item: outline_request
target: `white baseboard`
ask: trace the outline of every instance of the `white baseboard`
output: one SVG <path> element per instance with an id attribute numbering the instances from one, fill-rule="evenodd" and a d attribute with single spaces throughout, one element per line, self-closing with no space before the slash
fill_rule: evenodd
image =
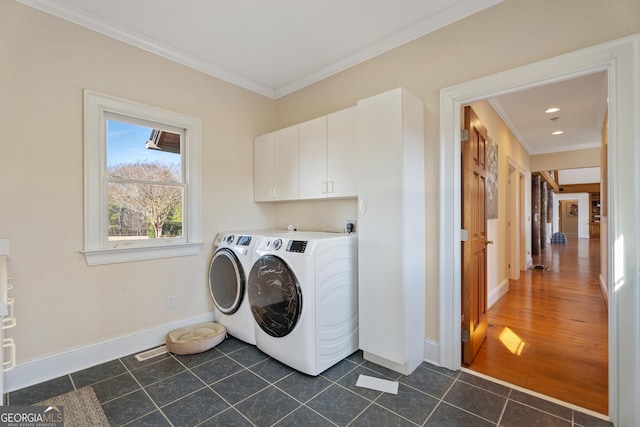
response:
<path id="1" fill-rule="evenodd" d="M 439 361 L 440 349 L 439 345 L 437 342 L 425 339 L 424 344 L 424 361 L 435 365 L 440 367 L 440 359 Z"/>
<path id="2" fill-rule="evenodd" d="M 156 327 L 81 347 L 68 350 L 55 354 L 17 364 L 15 368 L 5 374 L 5 392 L 10 392 L 62 376 L 151 348 L 165 343 L 167 333 L 175 329 L 202 322 L 209 322 L 215 320 L 212 312 L 186 319 L 161 325 Z"/>
<path id="3" fill-rule="evenodd" d="M 490 308 L 508 292 L 509 288 L 509 279 L 505 279 L 489 294 L 488 299 L 488 308 Z"/>
<path id="4" fill-rule="evenodd" d="M 602 274 L 600 274 L 599 277 L 599 281 L 601 289 L 601 291 L 607 307 L 609 302 L 608 299 L 608 289 L 606 285 L 605 280 Z"/>

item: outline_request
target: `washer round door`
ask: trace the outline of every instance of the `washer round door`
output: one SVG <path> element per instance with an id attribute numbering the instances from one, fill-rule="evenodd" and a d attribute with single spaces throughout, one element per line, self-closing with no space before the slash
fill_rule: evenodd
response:
<path id="1" fill-rule="evenodd" d="M 222 248 L 215 251 L 209 266 L 209 290 L 214 303 L 219 310 L 224 314 L 232 314 L 238 310 L 244 296 L 245 288 L 245 275 L 242 267 L 233 251 L 227 248 Z"/>
<path id="2" fill-rule="evenodd" d="M 249 275 L 247 292 L 249 302 L 254 319 L 263 331 L 274 337 L 283 337 L 289 334 L 295 327 L 299 319 L 302 307 L 302 297 L 299 284 L 294 274 L 289 267 L 281 258 L 271 255 L 267 255 L 258 259 L 254 264 Z"/>

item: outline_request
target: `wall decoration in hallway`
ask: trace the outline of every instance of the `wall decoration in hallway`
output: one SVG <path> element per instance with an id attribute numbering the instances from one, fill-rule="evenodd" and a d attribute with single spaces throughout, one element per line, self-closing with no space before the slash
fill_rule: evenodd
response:
<path id="1" fill-rule="evenodd" d="M 571 203 L 568 212 L 568 216 L 577 216 L 578 214 L 578 204 L 576 203 Z"/>
<path id="2" fill-rule="evenodd" d="M 487 198 L 486 203 L 487 215 L 487 219 L 498 219 L 498 144 L 489 138 L 487 152 L 487 177 L 486 181 L 487 187 Z"/>

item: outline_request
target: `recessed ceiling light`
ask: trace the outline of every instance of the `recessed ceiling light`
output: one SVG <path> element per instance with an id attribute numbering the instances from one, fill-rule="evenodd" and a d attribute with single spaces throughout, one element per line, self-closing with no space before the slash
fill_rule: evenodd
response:
<path id="1" fill-rule="evenodd" d="M 552 135 L 559 135 L 564 133 L 563 131 L 559 130 L 560 131 L 556 131 L 552 132 Z"/>
<path id="2" fill-rule="evenodd" d="M 545 113 L 554 113 L 559 111 L 561 110 L 557 107 L 553 107 L 551 108 L 550 108 L 546 110 L 545 109 Z"/>

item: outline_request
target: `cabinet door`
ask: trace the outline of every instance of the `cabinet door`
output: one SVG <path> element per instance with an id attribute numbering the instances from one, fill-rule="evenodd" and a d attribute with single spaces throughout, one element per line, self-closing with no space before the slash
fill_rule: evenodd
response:
<path id="1" fill-rule="evenodd" d="M 263 201 L 273 201 L 274 177 L 274 133 L 272 132 L 267 134 L 259 136 L 254 139 L 254 201 L 258 202 Z"/>
<path id="2" fill-rule="evenodd" d="M 355 197 L 358 195 L 357 186 L 358 181 L 357 174 L 357 107 L 354 106 L 328 115 L 327 154 L 327 179 L 328 197 Z"/>
<path id="3" fill-rule="evenodd" d="M 327 115 L 319 118 L 302 123 L 299 126 L 299 199 L 315 199 L 327 197 L 328 188 L 327 181 Z"/>
<path id="4" fill-rule="evenodd" d="M 274 136 L 274 190 L 275 200 L 293 200 L 298 199 L 298 124 L 290 127 L 275 131 Z"/>

